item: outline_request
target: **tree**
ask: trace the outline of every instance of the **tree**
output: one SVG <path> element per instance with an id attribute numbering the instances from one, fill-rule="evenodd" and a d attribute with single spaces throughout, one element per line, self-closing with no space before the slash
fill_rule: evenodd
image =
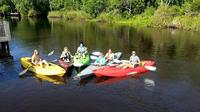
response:
<path id="1" fill-rule="evenodd" d="M 50 4 L 52 10 L 59 10 L 64 8 L 64 0 L 49 0 L 49 4 Z"/>
<path id="2" fill-rule="evenodd" d="M 102 12 L 106 10 L 107 2 L 107 0 L 85 0 L 84 5 L 83 3 L 84 7 L 83 6 L 84 11 L 85 11 L 91 15 L 93 17 L 97 17 L 97 15 L 98 15 Z"/>

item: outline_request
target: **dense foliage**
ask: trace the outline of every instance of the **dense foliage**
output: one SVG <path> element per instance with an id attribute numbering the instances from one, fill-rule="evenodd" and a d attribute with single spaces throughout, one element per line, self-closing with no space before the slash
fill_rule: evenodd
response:
<path id="1" fill-rule="evenodd" d="M 200 0 L 0 0 L 0 12 L 6 15 L 11 12 L 19 12 L 23 16 L 41 16 L 41 15 L 51 17 L 64 17 L 70 20 L 75 18 L 77 20 L 82 19 L 87 20 L 85 19 L 90 19 L 102 22 L 119 23 L 126 23 L 134 25 L 150 26 L 165 27 L 172 27 L 170 26 L 185 28 L 189 24 L 191 29 L 197 26 L 191 26 L 191 24 L 194 25 L 199 24 L 200 19 Z M 195 20 L 195 24 L 190 22 L 190 19 Z"/>

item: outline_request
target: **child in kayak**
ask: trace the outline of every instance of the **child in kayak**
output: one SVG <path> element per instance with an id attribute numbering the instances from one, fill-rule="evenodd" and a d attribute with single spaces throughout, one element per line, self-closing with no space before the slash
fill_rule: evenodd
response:
<path id="1" fill-rule="evenodd" d="M 38 50 L 35 49 L 33 54 L 31 58 L 31 60 L 32 64 L 37 65 L 43 66 L 41 65 L 44 64 L 47 66 L 49 66 L 48 62 L 46 60 L 42 59 L 39 58 L 39 54 Z"/>
<path id="2" fill-rule="evenodd" d="M 63 50 L 61 55 L 60 58 L 62 60 L 65 62 L 70 62 L 72 58 L 72 56 L 70 52 L 67 47 L 64 47 L 64 50 Z"/>
<path id="3" fill-rule="evenodd" d="M 82 41 L 77 49 L 77 52 L 78 56 L 79 56 L 84 58 L 86 53 L 87 53 L 87 49 L 84 45 Z"/>
<path id="4" fill-rule="evenodd" d="M 103 54 L 100 54 L 96 61 L 94 63 L 95 65 L 100 66 L 105 65 L 106 64 L 106 60 L 104 56 L 103 58 Z"/>
<path id="5" fill-rule="evenodd" d="M 109 49 L 105 56 L 105 57 L 107 61 L 108 62 L 112 61 L 114 58 L 114 52 L 113 54 L 111 49 Z"/>
<path id="6" fill-rule="evenodd" d="M 119 67 L 123 69 L 130 68 L 136 68 L 134 67 L 139 66 L 140 62 L 140 60 L 138 56 L 136 56 L 136 52 L 134 51 L 132 51 L 132 55 L 131 55 L 128 63 L 122 63 L 122 64 L 117 67 Z"/>

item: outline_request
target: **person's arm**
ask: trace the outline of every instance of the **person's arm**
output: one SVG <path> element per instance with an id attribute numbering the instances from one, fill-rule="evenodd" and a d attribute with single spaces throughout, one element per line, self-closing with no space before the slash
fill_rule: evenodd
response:
<path id="1" fill-rule="evenodd" d="M 76 52 L 78 53 L 80 51 L 80 47 L 78 47 Z"/>
<path id="2" fill-rule="evenodd" d="M 97 58 L 94 63 L 95 65 L 99 64 L 99 58 Z"/>
<path id="3" fill-rule="evenodd" d="M 140 64 L 141 61 L 140 60 L 138 56 L 137 57 L 138 64 Z"/>
<path id="4" fill-rule="evenodd" d="M 71 53 L 70 51 L 69 53 L 70 57 L 73 58 L 72 54 Z"/>
<path id="5" fill-rule="evenodd" d="M 85 53 L 89 52 L 87 51 L 87 47 L 85 47 Z"/>
<path id="6" fill-rule="evenodd" d="M 108 54 L 108 53 L 106 53 L 105 57 L 107 60 Z"/>
<path id="7" fill-rule="evenodd" d="M 132 56 L 130 56 L 129 61 L 131 64 L 132 60 Z"/>
<path id="8" fill-rule="evenodd" d="M 63 51 L 60 57 L 60 59 L 64 58 L 65 57 L 65 53 Z"/>
<path id="9" fill-rule="evenodd" d="M 111 58 L 114 59 L 114 53 L 112 53 Z"/>
<path id="10" fill-rule="evenodd" d="M 31 63 L 35 65 L 37 64 L 34 62 L 34 56 L 32 56 L 31 59 Z"/>

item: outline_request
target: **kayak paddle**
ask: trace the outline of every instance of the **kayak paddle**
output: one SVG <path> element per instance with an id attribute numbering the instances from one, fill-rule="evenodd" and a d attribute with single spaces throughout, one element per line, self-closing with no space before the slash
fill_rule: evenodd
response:
<path id="1" fill-rule="evenodd" d="M 21 72 L 20 71 L 19 76 L 21 76 L 25 74 L 28 70 L 29 68 L 33 66 L 33 64 L 29 66 Z M 51 51 L 52 52 L 48 53 L 47 57 L 53 55 L 54 51 L 55 50 Z"/>
<path id="2" fill-rule="evenodd" d="M 152 66 L 144 66 L 145 68 L 151 71 L 155 71 L 156 69 L 156 67 Z"/>
<path id="3" fill-rule="evenodd" d="M 91 54 L 97 56 L 98 56 L 102 54 L 101 52 L 96 51 Z"/>
<path id="4" fill-rule="evenodd" d="M 89 57 L 93 60 L 95 60 L 99 57 L 95 56 L 91 55 L 93 56 L 91 56 Z"/>

